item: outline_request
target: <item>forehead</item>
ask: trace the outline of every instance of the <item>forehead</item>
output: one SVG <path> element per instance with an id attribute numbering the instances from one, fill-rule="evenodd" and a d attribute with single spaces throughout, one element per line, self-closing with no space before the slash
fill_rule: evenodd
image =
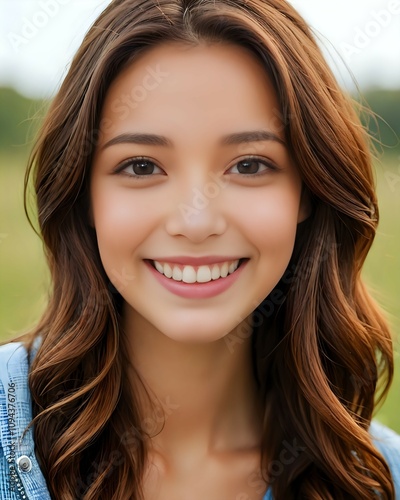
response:
<path id="1" fill-rule="evenodd" d="M 270 79 L 260 60 L 252 52 L 238 45 L 226 43 L 203 44 L 191 46 L 175 42 L 170 42 L 151 48 L 128 65 L 113 81 L 107 93 L 103 106 L 102 115 L 113 122 L 113 131 L 123 131 L 134 124 L 140 125 L 142 129 L 148 127 L 161 129 L 165 132 L 173 127 L 196 128 L 196 133 L 226 130 L 233 123 L 239 122 L 239 126 L 243 127 L 256 125 L 274 130 L 281 129 L 279 121 L 279 104 Z"/>

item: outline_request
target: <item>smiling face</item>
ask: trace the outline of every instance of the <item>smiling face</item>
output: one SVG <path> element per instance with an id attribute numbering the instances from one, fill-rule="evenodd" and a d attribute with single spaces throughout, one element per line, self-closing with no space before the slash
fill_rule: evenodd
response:
<path id="1" fill-rule="evenodd" d="M 91 177 L 91 215 L 96 232 L 101 259 L 108 277 L 123 297 L 125 318 L 132 327 L 157 331 L 175 340 L 208 342 L 222 338 L 242 323 L 271 291 L 284 273 L 292 253 L 297 225 L 307 215 L 301 205 L 301 180 L 284 144 L 278 101 L 271 83 L 255 56 L 242 47 L 228 44 L 199 45 L 195 47 L 169 42 L 154 48 L 142 55 L 118 75 L 109 88 L 102 111 L 101 136 L 95 152 Z"/>

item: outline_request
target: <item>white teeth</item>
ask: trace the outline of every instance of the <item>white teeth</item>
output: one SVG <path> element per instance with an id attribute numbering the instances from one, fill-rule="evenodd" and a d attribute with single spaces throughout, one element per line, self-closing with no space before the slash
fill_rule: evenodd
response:
<path id="1" fill-rule="evenodd" d="M 214 265 L 212 269 L 211 276 L 213 280 L 219 279 L 220 277 L 220 269 L 218 265 Z"/>
<path id="2" fill-rule="evenodd" d="M 165 265 L 164 263 L 164 272 L 162 270 L 159 272 L 164 273 L 164 275 L 169 278 L 172 278 L 173 273 L 170 265 L 166 263 Z"/>
<path id="3" fill-rule="evenodd" d="M 167 278 L 171 278 L 176 281 L 182 281 L 186 283 L 204 283 L 221 278 L 223 278 L 232 273 L 236 270 L 239 264 L 239 260 L 231 262 L 225 262 L 221 264 L 215 264 L 211 267 L 207 265 L 198 266 L 197 270 L 192 266 L 187 265 L 183 267 L 183 269 L 176 265 L 154 261 L 154 265 L 158 272 L 165 275 Z"/>
<path id="4" fill-rule="evenodd" d="M 212 277 L 212 274 L 210 269 L 209 266 L 203 265 L 205 266 L 200 266 L 197 272 L 197 279 L 196 281 L 204 283 L 207 282 L 211 281 Z"/>
<path id="5" fill-rule="evenodd" d="M 228 274 L 229 269 L 229 265 L 226 261 L 222 266 L 221 271 L 221 277 L 226 277 Z"/>
<path id="6" fill-rule="evenodd" d="M 176 281 L 182 281 L 182 272 L 180 268 L 176 266 L 174 266 L 173 271 L 172 278 Z"/>
<path id="7" fill-rule="evenodd" d="M 158 272 L 162 273 L 163 274 L 164 274 L 164 270 L 163 266 L 159 263 L 160 262 L 154 261 L 155 266 Z"/>
<path id="8" fill-rule="evenodd" d="M 185 266 L 183 270 L 182 281 L 183 281 L 187 283 L 192 283 L 196 282 L 196 272 L 194 268 L 190 266 Z"/>
<path id="9" fill-rule="evenodd" d="M 234 272 L 236 268 L 236 264 L 234 263 L 235 262 L 231 263 L 228 270 L 229 274 L 233 273 Z"/>

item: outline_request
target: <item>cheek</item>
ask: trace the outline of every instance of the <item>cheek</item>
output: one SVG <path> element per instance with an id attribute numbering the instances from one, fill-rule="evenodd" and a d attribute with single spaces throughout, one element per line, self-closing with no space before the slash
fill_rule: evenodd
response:
<path id="1" fill-rule="evenodd" d="M 111 188 L 103 189 L 101 185 L 94 185 L 92 189 L 92 209 L 94 225 L 97 235 L 100 254 L 105 257 L 112 257 L 112 255 L 120 255 L 132 251 L 146 236 L 153 226 L 156 218 L 156 214 L 154 210 L 154 205 L 149 198 L 144 196 L 137 192 L 133 193 L 132 190 L 110 189 Z"/>
<path id="2" fill-rule="evenodd" d="M 242 228 L 249 240 L 253 242 L 260 252 L 266 251 L 271 254 L 275 255 L 281 259 L 287 259 L 291 256 L 296 233 L 300 194 L 297 189 L 289 190 L 283 190 L 277 189 L 266 192 L 253 192 L 251 197 L 238 206 L 243 208 L 238 211 L 238 218 L 240 218 Z"/>

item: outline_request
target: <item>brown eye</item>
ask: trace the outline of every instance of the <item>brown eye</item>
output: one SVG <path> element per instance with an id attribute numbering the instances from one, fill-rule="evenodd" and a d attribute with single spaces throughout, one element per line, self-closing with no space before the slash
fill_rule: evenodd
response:
<path id="1" fill-rule="evenodd" d="M 259 167 L 260 163 L 254 160 L 245 160 L 238 163 L 238 171 L 239 173 L 250 174 L 254 174 L 258 172 Z"/>
<path id="2" fill-rule="evenodd" d="M 148 175 L 154 173 L 154 169 L 155 165 L 151 162 L 146 160 L 140 160 L 131 163 L 131 167 L 133 172 L 137 175 Z"/>
<path id="3" fill-rule="evenodd" d="M 259 159 L 255 158 L 248 158 L 238 162 L 235 166 L 230 169 L 232 173 L 237 173 L 247 175 L 260 175 L 268 171 L 277 170 L 273 165 Z M 237 171 L 233 171 L 235 168 Z"/>
<path id="4" fill-rule="evenodd" d="M 129 176 L 134 177 L 141 177 L 152 176 L 152 174 L 158 174 L 163 172 L 155 163 L 148 159 L 144 158 L 140 158 L 138 159 L 131 159 L 123 162 L 117 170 L 116 173 L 122 173 Z"/>

